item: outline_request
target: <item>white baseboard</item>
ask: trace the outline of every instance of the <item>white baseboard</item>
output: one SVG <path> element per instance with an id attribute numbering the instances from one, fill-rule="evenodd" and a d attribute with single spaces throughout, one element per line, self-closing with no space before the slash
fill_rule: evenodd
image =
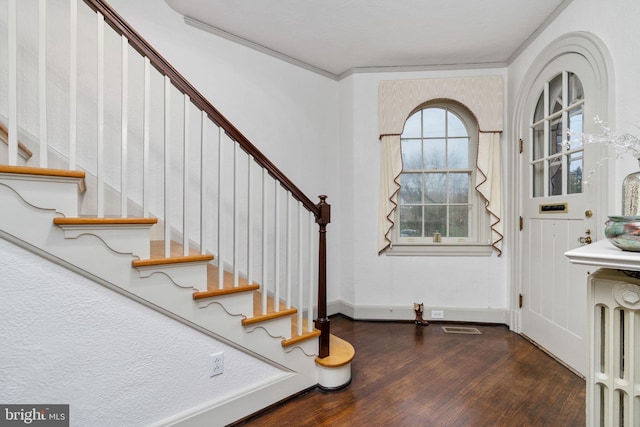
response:
<path id="1" fill-rule="evenodd" d="M 341 314 L 357 320 L 369 320 L 410 321 L 415 319 L 415 313 L 412 306 L 356 306 L 341 300 L 335 300 L 328 303 L 327 310 L 329 315 Z M 507 309 L 493 309 L 471 308 L 449 307 L 424 307 L 424 312 L 423 316 L 425 320 L 486 323 L 509 324 L 509 313 Z M 434 319 L 431 315 L 434 310 L 443 312 L 443 318 Z"/>
<path id="2" fill-rule="evenodd" d="M 271 380 L 261 385 L 252 384 L 250 389 L 240 395 L 232 397 L 223 402 L 214 401 L 200 405 L 156 423 L 154 427 L 166 426 L 185 427 L 195 427 L 206 426 L 211 427 L 224 426 L 256 413 L 307 388 L 315 386 L 310 384 L 308 378 L 304 378 L 302 375 L 288 374 L 276 380 Z"/>

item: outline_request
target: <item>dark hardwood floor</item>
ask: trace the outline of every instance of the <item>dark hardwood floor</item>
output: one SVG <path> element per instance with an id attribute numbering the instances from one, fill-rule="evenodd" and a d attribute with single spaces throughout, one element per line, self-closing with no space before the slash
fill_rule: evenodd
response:
<path id="1" fill-rule="evenodd" d="M 503 326 L 463 325 L 477 327 L 482 335 L 447 334 L 441 328 L 447 324 L 431 324 L 425 327 L 411 323 L 354 321 L 342 316 L 331 318 L 331 332 L 354 344 L 357 353 L 352 365 L 353 382 L 345 389 L 327 393 L 315 389 L 272 408 L 239 424 L 245 426 L 473 426 L 585 426 L 585 381 L 524 339 Z"/>

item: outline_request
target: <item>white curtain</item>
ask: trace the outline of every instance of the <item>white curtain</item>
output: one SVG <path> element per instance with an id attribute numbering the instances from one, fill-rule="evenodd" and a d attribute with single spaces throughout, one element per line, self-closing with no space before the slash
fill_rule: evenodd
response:
<path id="1" fill-rule="evenodd" d="M 480 77 L 382 81 L 379 86 L 379 132 L 381 144 L 381 172 L 379 210 L 378 249 L 380 254 L 391 245 L 390 233 L 394 224 L 393 220 L 397 204 L 397 194 L 400 187 L 398 179 L 402 169 L 400 138 L 406 120 L 412 111 L 420 105 L 430 100 L 439 99 L 447 99 L 459 102 L 466 106 L 477 118 L 480 131 L 478 154 L 476 188 L 485 200 L 487 211 L 491 214 L 492 244 L 500 256 L 503 235 L 500 146 L 500 134 L 503 128 L 503 81 L 501 76 L 484 76 Z"/>

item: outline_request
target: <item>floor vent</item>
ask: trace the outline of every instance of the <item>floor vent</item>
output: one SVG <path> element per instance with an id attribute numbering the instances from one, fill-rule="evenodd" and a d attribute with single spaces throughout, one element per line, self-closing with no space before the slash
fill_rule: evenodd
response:
<path id="1" fill-rule="evenodd" d="M 477 328 L 471 327 L 460 327 L 442 326 L 442 328 L 445 333 L 458 334 L 481 334 L 481 333 Z"/>

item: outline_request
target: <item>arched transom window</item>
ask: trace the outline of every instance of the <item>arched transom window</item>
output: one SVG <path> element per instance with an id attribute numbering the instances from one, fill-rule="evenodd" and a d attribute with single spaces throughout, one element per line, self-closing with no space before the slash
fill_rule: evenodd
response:
<path id="1" fill-rule="evenodd" d="M 532 132 L 532 148 L 531 153 L 532 193 L 533 197 L 543 197 L 582 193 L 582 186 L 584 163 L 584 149 L 581 137 L 583 130 L 584 93 L 582 84 L 576 75 L 571 72 L 563 71 L 545 83 L 543 90 L 538 99 L 532 120 L 531 128 Z"/>

